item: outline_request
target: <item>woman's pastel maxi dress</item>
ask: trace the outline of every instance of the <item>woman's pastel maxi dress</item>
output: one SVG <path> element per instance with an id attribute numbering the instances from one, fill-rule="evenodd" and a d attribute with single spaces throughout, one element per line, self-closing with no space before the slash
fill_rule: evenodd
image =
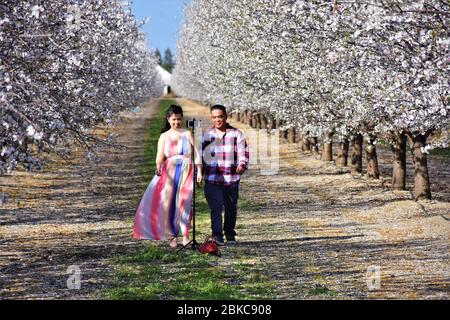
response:
<path id="1" fill-rule="evenodd" d="M 187 136 L 187 130 L 183 130 L 176 146 L 168 135 L 164 143 L 164 153 L 167 158 L 163 164 L 161 176 L 155 175 L 149 184 L 144 194 L 136 211 L 133 230 L 133 238 L 138 239 L 161 240 L 171 239 L 179 235 L 180 230 L 183 236 L 187 237 L 190 225 L 192 215 L 191 208 L 191 202 L 193 190 L 193 164 L 191 158 L 191 145 Z"/>

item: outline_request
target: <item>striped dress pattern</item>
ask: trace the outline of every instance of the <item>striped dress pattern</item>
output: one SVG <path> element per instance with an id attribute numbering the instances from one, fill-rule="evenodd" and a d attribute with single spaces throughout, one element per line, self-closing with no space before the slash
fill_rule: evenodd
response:
<path id="1" fill-rule="evenodd" d="M 155 175 L 149 184 L 142 197 L 139 205 L 135 213 L 133 232 L 133 238 L 138 239 L 161 240 L 171 239 L 178 236 L 180 232 L 183 236 L 187 237 L 190 228 L 190 224 L 192 216 L 191 205 L 193 190 L 193 165 L 191 157 L 191 145 L 187 136 L 187 130 L 183 130 L 177 144 L 175 144 L 168 134 L 164 143 L 164 152 L 166 159 L 163 165 L 161 176 Z"/>

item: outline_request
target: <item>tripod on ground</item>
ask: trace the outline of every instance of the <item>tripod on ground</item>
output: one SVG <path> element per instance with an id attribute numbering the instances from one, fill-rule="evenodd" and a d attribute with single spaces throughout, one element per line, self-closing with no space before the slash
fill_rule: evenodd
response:
<path id="1" fill-rule="evenodd" d="M 190 246 L 192 250 L 198 250 L 198 249 L 200 245 L 199 244 L 195 239 L 195 204 L 196 181 L 197 177 L 197 171 L 195 161 L 195 145 L 193 147 L 193 152 L 191 153 L 191 157 L 193 165 L 193 193 L 192 202 L 193 224 L 193 236 L 192 240 L 188 242 L 188 243 L 178 250 L 177 249 L 177 253 L 184 249 L 185 249 Z M 192 128 L 193 134 L 193 138 L 195 144 L 195 130 L 196 125 L 201 126 L 201 120 L 196 120 L 195 118 L 192 120 L 187 120 L 186 125 L 188 128 Z"/>

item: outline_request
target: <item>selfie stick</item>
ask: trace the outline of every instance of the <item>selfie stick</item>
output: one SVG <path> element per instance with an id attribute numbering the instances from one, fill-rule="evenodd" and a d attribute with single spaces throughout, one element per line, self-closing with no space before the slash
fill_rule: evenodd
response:
<path id="1" fill-rule="evenodd" d="M 197 172 L 194 155 L 195 151 L 195 129 L 196 121 L 195 117 L 192 121 L 192 125 L 191 127 L 188 119 L 187 124 L 187 128 L 192 128 L 193 132 L 193 136 L 194 146 L 193 145 L 194 152 L 191 153 L 191 157 L 193 165 L 194 174 L 193 175 L 193 194 L 192 201 L 193 223 L 193 237 L 191 241 L 190 241 L 185 245 L 177 251 L 177 253 L 182 250 L 186 248 L 190 245 L 192 250 L 196 250 L 200 247 L 198 243 L 195 239 L 195 198 L 196 182 Z"/>

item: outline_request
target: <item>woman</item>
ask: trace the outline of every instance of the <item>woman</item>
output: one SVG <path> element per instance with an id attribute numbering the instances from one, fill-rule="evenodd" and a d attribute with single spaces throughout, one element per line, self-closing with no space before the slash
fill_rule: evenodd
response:
<path id="1" fill-rule="evenodd" d="M 148 186 L 136 211 L 133 232 L 133 238 L 138 239 L 163 240 L 169 240 L 172 248 L 177 248 L 177 237 L 181 229 L 184 246 L 189 242 L 188 233 L 192 216 L 191 211 L 191 202 L 193 190 L 193 164 L 191 158 L 194 143 L 192 134 L 189 130 L 181 129 L 183 114 L 182 107 L 172 104 L 165 113 L 165 122 L 158 144 L 155 175 Z M 202 179 L 201 163 L 197 167 L 197 183 L 201 183 Z M 198 153 L 196 151 L 196 163 L 199 163 Z"/>

